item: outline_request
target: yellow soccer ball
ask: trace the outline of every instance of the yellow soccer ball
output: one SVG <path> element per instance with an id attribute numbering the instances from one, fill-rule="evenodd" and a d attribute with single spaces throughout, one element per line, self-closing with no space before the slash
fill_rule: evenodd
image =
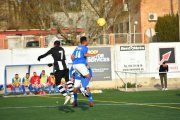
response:
<path id="1" fill-rule="evenodd" d="M 97 24 L 100 26 L 104 26 L 106 24 L 106 20 L 104 18 L 100 18 L 97 20 Z"/>

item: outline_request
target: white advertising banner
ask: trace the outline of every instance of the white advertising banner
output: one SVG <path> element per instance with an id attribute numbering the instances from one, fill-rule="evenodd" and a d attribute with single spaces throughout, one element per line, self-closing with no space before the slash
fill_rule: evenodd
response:
<path id="1" fill-rule="evenodd" d="M 150 63 L 149 68 L 151 72 L 157 72 L 159 71 L 159 67 L 161 63 L 165 61 L 168 64 L 169 68 L 169 72 L 174 72 L 180 71 L 180 43 L 152 43 L 150 44 L 149 45 L 149 59 Z M 169 74 L 171 73 L 168 74 L 169 78 L 171 76 L 179 76 L 179 73 L 173 73 Z M 157 75 L 158 77 L 158 74 Z"/>
<path id="2" fill-rule="evenodd" d="M 118 59 L 119 57 L 118 69 L 119 71 L 128 72 L 135 72 L 144 71 L 146 66 L 145 61 L 145 46 L 143 45 L 130 45 L 126 46 L 120 46 L 119 48 Z"/>

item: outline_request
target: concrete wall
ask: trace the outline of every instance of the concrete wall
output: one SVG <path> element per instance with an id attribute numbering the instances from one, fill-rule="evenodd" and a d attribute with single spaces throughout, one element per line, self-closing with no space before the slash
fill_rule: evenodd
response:
<path id="1" fill-rule="evenodd" d="M 180 54 L 180 43 L 151 43 L 153 44 L 145 45 L 145 56 L 142 54 L 138 56 L 137 52 L 135 57 L 143 57 L 145 58 L 141 60 L 143 61 L 139 61 L 140 64 L 145 62 L 145 66 L 143 66 L 144 70 L 142 71 L 126 71 L 127 73 L 122 72 L 121 66 L 128 63 L 136 64 L 138 63 L 138 59 L 134 59 L 135 63 L 131 61 L 132 57 L 126 57 L 126 60 L 121 61 L 123 60 L 119 57 L 123 57 L 122 55 L 122 51 L 120 51 L 120 45 L 111 46 L 111 67 L 112 71 L 108 71 L 112 73 L 112 80 L 104 81 L 101 80 L 97 81 L 93 81 L 91 84 L 92 88 L 105 88 L 105 89 L 121 87 L 123 84 L 124 86 L 123 80 L 124 82 L 128 82 L 135 83 L 136 82 L 142 87 L 148 88 L 147 87 L 153 88 L 159 85 L 160 84 L 158 72 L 159 62 L 160 62 L 159 57 L 159 49 L 162 48 L 175 48 L 175 63 L 168 63 L 170 70 L 169 68 L 170 73 L 168 73 L 168 85 L 174 88 L 180 86 L 180 57 L 179 52 Z M 32 49 L 24 49 L 0 50 L 0 55 L 1 59 L 0 66 L 0 83 L 4 83 L 4 69 L 5 65 L 29 64 L 41 64 L 54 62 L 50 56 L 45 59 L 42 59 L 41 62 L 37 62 L 37 57 L 41 54 L 47 51 L 50 48 L 36 48 Z M 70 57 L 75 47 L 65 47 L 66 54 L 68 62 L 69 63 L 71 63 Z M 38 72 L 40 72 L 40 68 L 37 68 Z M 114 71 L 119 71 L 117 76 L 116 72 Z M 177 71 L 179 71 L 179 72 L 175 73 L 171 73 Z M 10 75 L 9 79 L 13 77 L 11 76 Z M 134 45 L 137 46 L 142 45 L 140 44 L 138 45 Z M 135 74 L 136 72 L 140 74 Z M 22 69 L 25 71 L 25 68 Z"/>

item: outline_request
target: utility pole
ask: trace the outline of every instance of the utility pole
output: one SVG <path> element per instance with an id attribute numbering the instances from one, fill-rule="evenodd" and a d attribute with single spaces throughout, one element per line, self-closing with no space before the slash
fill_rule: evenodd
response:
<path id="1" fill-rule="evenodd" d="M 131 44 L 132 40 L 131 42 L 131 10 L 130 6 L 131 8 L 130 0 L 128 0 L 128 19 L 129 25 L 127 26 L 129 26 L 128 39 L 128 44 Z"/>
<path id="2" fill-rule="evenodd" d="M 179 43 L 180 41 L 180 0 L 178 0 L 178 11 L 179 23 Z"/>

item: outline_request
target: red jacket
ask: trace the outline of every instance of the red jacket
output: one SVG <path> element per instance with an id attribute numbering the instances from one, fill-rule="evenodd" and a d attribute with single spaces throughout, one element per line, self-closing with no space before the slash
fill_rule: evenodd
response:
<path id="1" fill-rule="evenodd" d="M 32 76 L 31 79 L 31 84 L 40 84 L 40 76 Z"/>

